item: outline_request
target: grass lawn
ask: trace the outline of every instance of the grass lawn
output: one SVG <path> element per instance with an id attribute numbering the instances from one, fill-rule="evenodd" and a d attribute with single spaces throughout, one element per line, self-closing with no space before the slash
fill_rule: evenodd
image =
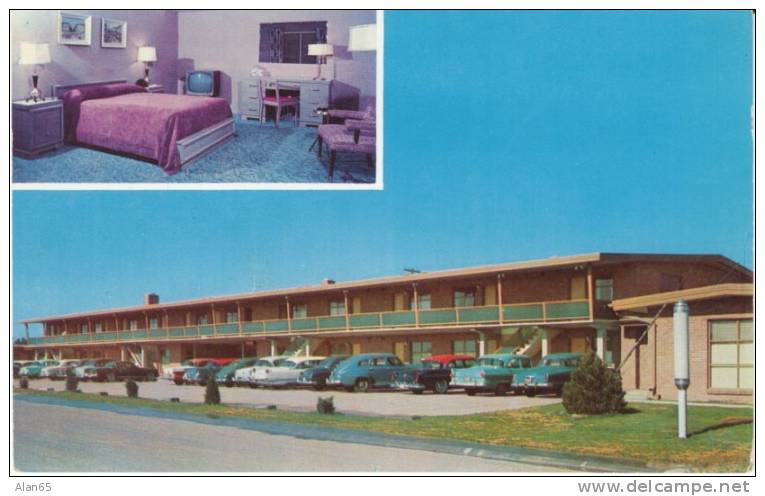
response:
<path id="1" fill-rule="evenodd" d="M 79 393 L 49 392 L 16 389 L 15 394 L 52 396 L 81 401 L 99 402 L 212 416 L 233 416 L 252 419 L 299 423 L 432 438 L 441 438 L 498 445 L 543 449 L 552 451 L 613 457 L 647 463 L 658 468 L 676 464 L 689 465 L 694 471 L 711 472 L 742 472 L 748 468 L 753 436 L 753 424 L 729 425 L 724 424 L 752 418 L 752 408 L 689 407 L 688 428 L 690 433 L 702 431 L 682 441 L 676 437 L 676 408 L 672 405 L 650 404 L 630 404 L 631 413 L 590 416 L 571 416 L 558 404 L 507 411 L 459 416 L 432 416 L 416 420 L 336 414 L 326 415 L 219 405 L 190 404 Z"/>

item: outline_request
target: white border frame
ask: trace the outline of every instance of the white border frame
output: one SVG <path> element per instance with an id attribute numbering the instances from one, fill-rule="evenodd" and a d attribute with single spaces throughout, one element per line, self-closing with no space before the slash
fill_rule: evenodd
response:
<path id="1" fill-rule="evenodd" d="M 57 19 L 57 34 L 58 44 L 62 45 L 85 46 L 90 46 L 92 38 L 92 16 L 79 14 L 63 11 L 59 11 Z M 78 18 L 84 21 L 85 25 L 85 40 L 80 41 L 64 40 L 62 36 L 62 21 L 63 16 Z"/>
<path id="2" fill-rule="evenodd" d="M 128 33 L 127 29 L 128 25 L 127 21 L 113 19 L 101 18 L 101 33 L 100 37 L 101 41 L 101 48 L 127 48 L 127 39 Z M 119 23 L 121 26 L 122 35 L 122 39 L 121 43 L 108 43 L 104 41 L 105 27 L 106 22 L 115 23 Z"/>

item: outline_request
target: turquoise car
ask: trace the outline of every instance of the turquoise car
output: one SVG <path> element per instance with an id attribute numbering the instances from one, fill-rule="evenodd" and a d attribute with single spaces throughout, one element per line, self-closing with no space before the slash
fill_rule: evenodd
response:
<path id="1" fill-rule="evenodd" d="M 508 353 L 499 353 L 481 356 L 473 367 L 454 370 L 451 386 L 463 388 L 468 395 L 472 396 L 480 392 L 492 392 L 498 396 L 502 396 L 511 390 L 514 377 L 522 374 L 531 367 L 531 360 L 527 356 Z"/>
<path id="2" fill-rule="evenodd" d="M 59 361 L 55 360 L 39 360 L 27 364 L 19 370 L 19 377 L 34 378 L 39 378 L 43 369 L 50 366 L 54 366 L 59 364 Z"/>
<path id="3" fill-rule="evenodd" d="M 540 394 L 546 394 L 550 393 L 560 396 L 564 386 L 578 366 L 584 354 L 580 353 L 556 353 L 545 356 L 540 364 L 515 377 L 512 387 L 517 393 L 524 393 L 530 397 Z"/>
<path id="4" fill-rule="evenodd" d="M 389 353 L 373 353 L 353 356 L 342 362 L 331 372 L 326 382 L 327 387 L 341 387 L 350 392 L 366 392 L 372 388 L 384 388 L 393 387 L 398 374 L 417 370 L 414 366 L 404 364 L 397 356 Z"/>

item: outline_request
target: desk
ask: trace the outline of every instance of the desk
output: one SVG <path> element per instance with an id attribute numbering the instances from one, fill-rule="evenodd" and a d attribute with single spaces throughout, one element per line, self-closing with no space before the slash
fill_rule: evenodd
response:
<path id="1" fill-rule="evenodd" d="M 321 80 L 290 78 L 271 78 L 287 85 L 293 85 L 299 88 L 299 98 L 300 102 L 299 115 L 299 125 L 316 127 L 322 123 L 322 116 L 314 112 L 318 108 L 328 108 L 335 99 L 335 90 L 337 86 L 333 80 Z M 258 78 L 248 78 L 238 82 L 238 108 L 241 118 L 260 120 L 261 100 Z"/>

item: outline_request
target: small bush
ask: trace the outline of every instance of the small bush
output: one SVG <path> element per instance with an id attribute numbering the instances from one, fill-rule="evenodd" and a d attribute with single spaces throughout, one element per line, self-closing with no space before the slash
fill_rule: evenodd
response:
<path id="1" fill-rule="evenodd" d="M 19 382 L 19 387 L 22 389 L 28 389 L 29 385 L 29 382 L 27 378 L 21 378 Z"/>
<path id="2" fill-rule="evenodd" d="M 128 379 L 125 383 L 126 393 L 129 398 L 138 398 L 139 386 L 133 379 Z"/>
<path id="3" fill-rule="evenodd" d="M 333 402 L 333 397 L 323 398 L 319 397 L 317 403 L 317 409 L 318 413 L 325 414 L 331 414 L 335 413 L 335 408 Z"/>
<path id="4" fill-rule="evenodd" d="M 562 397 L 563 406 L 569 414 L 594 414 L 613 413 L 622 411 L 626 405 L 621 379 L 619 373 L 606 367 L 602 361 L 593 353 L 588 353 L 582 360 L 579 366 L 573 373 L 571 379 L 564 385 Z"/>
<path id="5" fill-rule="evenodd" d="M 75 376 L 72 374 L 68 373 L 66 379 L 65 387 L 66 391 L 72 392 L 76 392 L 78 388 L 79 379 Z"/>
<path id="6" fill-rule="evenodd" d="M 211 404 L 216 405 L 221 403 L 221 400 L 219 388 L 214 378 L 214 376 L 210 376 L 208 379 L 205 392 L 205 404 Z"/>

